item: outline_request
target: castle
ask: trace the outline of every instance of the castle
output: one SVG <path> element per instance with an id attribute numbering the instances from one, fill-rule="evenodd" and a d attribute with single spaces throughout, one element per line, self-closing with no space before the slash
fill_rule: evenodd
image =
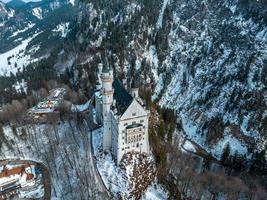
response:
<path id="1" fill-rule="evenodd" d="M 100 92 L 96 92 L 95 99 L 96 115 L 99 122 L 103 123 L 103 150 L 110 150 L 118 165 L 125 153 L 134 151 L 135 152 L 149 153 L 148 126 L 149 111 L 145 110 L 144 104 L 138 95 L 138 89 L 134 84 L 129 93 L 118 79 L 113 80 L 113 71 L 106 65 L 104 65 L 100 78 L 102 85 Z"/>

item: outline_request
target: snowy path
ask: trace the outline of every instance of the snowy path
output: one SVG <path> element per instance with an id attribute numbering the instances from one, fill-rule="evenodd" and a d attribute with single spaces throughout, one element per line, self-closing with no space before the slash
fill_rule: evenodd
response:
<path id="1" fill-rule="evenodd" d="M 96 167 L 96 164 L 93 155 L 92 137 L 92 131 L 95 127 L 95 125 L 93 122 L 92 117 L 92 113 L 88 114 L 90 115 L 87 115 L 85 122 L 84 122 L 88 128 L 90 132 L 90 134 L 84 139 L 86 140 L 87 138 L 87 143 L 91 144 L 90 145 L 86 151 L 87 153 L 88 151 L 89 162 L 90 160 L 90 166 L 92 166 L 92 172 L 94 175 L 94 181 L 96 182 L 96 186 L 97 186 L 99 191 L 104 195 L 102 196 L 106 198 L 104 199 L 110 199 L 111 197 L 109 193 L 109 192 L 105 186 L 101 177 Z"/>

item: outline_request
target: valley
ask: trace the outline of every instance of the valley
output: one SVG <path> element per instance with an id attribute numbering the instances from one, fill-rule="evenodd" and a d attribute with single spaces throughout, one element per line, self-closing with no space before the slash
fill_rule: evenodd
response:
<path id="1" fill-rule="evenodd" d="M 141 1 L 110 0 L 48 0 L 26 3 L 15 0 L 9 3 L 0 2 L 0 137 L 7 138 L 0 141 L 0 159 L 18 159 L 31 160 L 44 163 L 50 172 L 51 180 L 51 199 L 78 199 L 109 199 L 113 198 L 160 199 L 265 200 L 267 195 L 267 0 L 228 0 L 220 2 L 213 0 L 204 1 L 166 0 Z M 107 66 L 112 72 L 112 80 L 119 80 L 127 92 L 135 99 L 137 98 L 131 90 L 136 87 L 144 109 L 149 111 L 148 126 L 142 125 L 147 128 L 149 141 L 149 155 L 153 173 L 139 186 L 139 170 L 136 166 L 127 167 L 123 161 L 116 176 L 116 156 L 103 150 L 100 130 L 105 133 L 105 123 L 95 116 L 99 115 L 102 96 L 97 101 L 94 96 L 103 92 L 102 77 L 103 69 Z M 118 99 L 108 103 L 116 119 L 117 115 L 129 102 L 130 97 L 125 92 L 121 106 Z M 133 137 L 123 137 L 120 149 L 124 152 L 129 141 L 139 141 L 134 147 L 141 152 L 140 137 L 133 133 Z M 125 154 L 128 162 L 139 163 L 141 155 Z M 62 89 L 64 95 L 59 98 L 53 96 Z M 112 83 L 109 94 L 116 89 Z M 95 143 L 99 148 L 95 149 Z"/>

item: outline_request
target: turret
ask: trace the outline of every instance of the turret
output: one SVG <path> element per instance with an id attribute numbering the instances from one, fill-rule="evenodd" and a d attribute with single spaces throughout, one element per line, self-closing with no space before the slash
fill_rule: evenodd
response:
<path id="1" fill-rule="evenodd" d="M 138 98 L 139 94 L 138 93 L 138 88 L 137 81 L 135 80 L 133 80 L 131 86 L 131 94 L 134 98 Z"/>
<path id="2" fill-rule="evenodd" d="M 103 114 L 102 112 L 103 118 L 104 135 L 103 140 L 103 146 L 104 150 L 107 150 L 111 148 L 111 135 L 112 137 L 111 130 L 111 123 L 110 108 L 112 104 L 113 100 L 113 90 L 112 86 L 113 80 L 113 73 L 111 69 L 109 67 L 107 63 L 105 63 L 102 70 L 101 77 L 102 85 L 102 89 L 103 109 Z"/>

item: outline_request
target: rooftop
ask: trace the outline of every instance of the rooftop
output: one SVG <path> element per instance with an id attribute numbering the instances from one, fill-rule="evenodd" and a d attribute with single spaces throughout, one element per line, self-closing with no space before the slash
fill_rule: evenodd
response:
<path id="1" fill-rule="evenodd" d="M 115 103 L 115 107 L 120 115 L 124 113 L 132 102 L 133 101 L 133 97 L 128 93 L 122 84 L 118 79 L 115 79 L 114 83 L 113 81 L 114 95 Z"/>
<path id="2" fill-rule="evenodd" d="M 30 166 L 28 165 L 24 166 L 22 166 L 7 170 L 4 170 L 4 171 L 0 173 L 0 178 L 12 176 L 11 175 L 21 174 L 25 172 L 25 168 Z"/>

